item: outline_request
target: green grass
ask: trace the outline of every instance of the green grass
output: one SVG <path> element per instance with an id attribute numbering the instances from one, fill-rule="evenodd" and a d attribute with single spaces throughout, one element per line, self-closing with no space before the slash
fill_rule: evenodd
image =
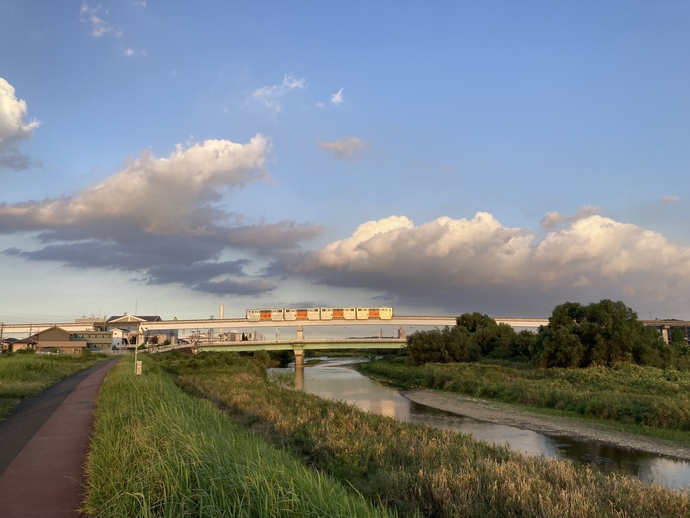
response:
<path id="1" fill-rule="evenodd" d="M 620 475 L 605 475 L 586 467 L 563 461 L 521 455 L 506 448 L 475 441 L 469 436 L 420 425 L 399 422 L 394 419 L 364 412 L 341 402 L 330 401 L 286 387 L 286 377 L 279 377 L 275 383 L 237 361 L 223 360 L 208 353 L 193 359 L 176 358 L 158 359 L 178 374 L 177 383 L 191 393 L 207 398 L 223 408 L 247 428 L 303 458 L 314 468 L 327 472 L 346 485 L 351 485 L 373 502 L 382 502 L 404 516 L 534 516 L 551 517 L 574 516 L 616 516 L 637 517 L 690 515 L 690 496 L 656 485 L 645 485 L 638 480 Z"/>
<path id="2" fill-rule="evenodd" d="M 368 375 L 389 380 L 408 388 L 427 388 L 459 393 L 476 397 L 490 398 L 505 402 L 523 404 L 538 408 L 553 409 L 576 415 L 629 425 L 631 430 L 657 429 L 680 433 L 662 434 L 682 438 L 690 429 L 690 372 L 628 365 L 616 368 L 592 367 L 585 369 L 543 369 L 521 368 L 475 363 L 431 364 L 415 367 L 393 362 L 378 361 L 356 366 L 359 371 Z"/>
<path id="3" fill-rule="evenodd" d="M 23 398 L 35 396 L 59 381 L 91 366 L 104 358 L 98 355 L 46 355 L 13 353 L 15 354 L 0 355 L 0 419 L 12 412 Z"/>
<path id="4" fill-rule="evenodd" d="M 346 489 L 326 475 L 308 469 L 305 465 L 254 435 L 243 430 L 230 418 L 207 401 L 197 399 L 181 391 L 173 382 L 170 375 L 164 372 L 152 361 L 145 359 L 143 376 L 133 376 L 132 358 L 125 358 L 107 376 L 97 402 L 95 429 L 87 464 L 86 500 L 82 510 L 88 515 L 106 517 L 184 517 L 188 516 L 287 517 L 385 516 L 389 514 L 370 505 L 359 495 Z M 248 369 L 258 369 L 247 361 Z"/>

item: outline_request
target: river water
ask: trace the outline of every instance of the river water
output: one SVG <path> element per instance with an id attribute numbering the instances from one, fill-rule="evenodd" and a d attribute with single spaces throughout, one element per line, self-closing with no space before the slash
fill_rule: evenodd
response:
<path id="1" fill-rule="evenodd" d="M 654 482 L 676 489 L 690 489 L 690 462 L 672 459 L 653 454 L 628 450 L 599 443 L 579 441 L 561 437 L 553 437 L 527 430 L 472 419 L 415 403 L 401 396 L 397 389 L 371 379 L 344 365 L 352 363 L 352 358 L 344 359 L 327 359 L 322 363 L 299 369 L 273 369 L 277 371 L 295 372 L 297 388 L 324 398 L 345 401 L 365 410 L 396 418 L 400 420 L 425 423 L 435 427 L 472 434 L 475 439 L 500 444 L 507 444 L 513 449 L 528 454 L 578 461 L 596 466 L 606 472 L 621 472 L 649 483 Z"/>

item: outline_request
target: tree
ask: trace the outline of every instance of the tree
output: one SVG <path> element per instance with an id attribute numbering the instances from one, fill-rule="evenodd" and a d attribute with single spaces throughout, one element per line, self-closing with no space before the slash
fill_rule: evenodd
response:
<path id="1" fill-rule="evenodd" d="M 623 303 L 606 299 L 584 306 L 578 303 L 567 302 L 555 307 L 548 325 L 540 328 L 534 347 L 535 364 L 546 367 L 586 367 L 590 365 L 610 366 L 619 362 L 625 362 L 660 366 L 668 363 L 671 358 L 671 351 L 658 337 L 658 333 L 652 329 L 644 327 L 634 311 Z"/>
<path id="2" fill-rule="evenodd" d="M 426 363 L 444 363 L 474 361 L 480 357 L 478 346 L 472 341 L 468 332 L 463 328 L 456 326 L 452 328 L 446 327 L 442 330 L 418 331 L 409 335 L 407 339 L 407 350 L 408 362 L 413 365 L 420 365 Z"/>

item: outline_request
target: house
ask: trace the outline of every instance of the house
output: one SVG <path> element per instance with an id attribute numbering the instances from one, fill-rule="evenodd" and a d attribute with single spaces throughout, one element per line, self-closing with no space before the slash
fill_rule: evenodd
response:
<path id="1" fill-rule="evenodd" d="M 83 331 L 78 331 L 72 333 L 74 339 L 82 339 L 86 341 L 89 349 L 95 348 L 102 349 L 110 349 L 112 344 L 113 339 L 112 332 L 100 330 L 87 330 Z"/>
<path id="2" fill-rule="evenodd" d="M 111 347 L 114 349 L 120 349 L 125 348 L 130 344 L 129 339 L 130 331 L 126 329 L 120 328 L 111 329 L 112 336 Z"/>
<path id="3" fill-rule="evenodd" d="M 71 333 L 57 326 L 53 326 L 33 335 L 26 340 L 33 342 L 36 352 L 58 352 L 70 354 L 78 354 L 89 347 L 86 339 L 78 337 Z"/>
<path id="4" fill-rule="evenodd" d="M 156 336 L 157 343 L 162 343 L 168 339 L 171 343 L 176 343 L 178 335 L 177 329 L 171 330 L 158 330 L 147 332 L 145 337 L 138 337 L 140 325 L 150 322 L 162 322 L 161 316 L 138 316 L 125 314 L 125 315 L 110 317 L 105 323 L 106 329 L 111 330 L 117 328 L 128 331 L 128 343 L 134 346 L 146 342 L 149 336 Z"/>
<path id="5" fill-rule="evenodd" d="M 4 352 L 15 352 L 24 349 L 35 349 L 36 344 L 33 340 L 29 339 L 18 339 L 9 337 L 4 339 L 0 345 L 0 349 Z"/>

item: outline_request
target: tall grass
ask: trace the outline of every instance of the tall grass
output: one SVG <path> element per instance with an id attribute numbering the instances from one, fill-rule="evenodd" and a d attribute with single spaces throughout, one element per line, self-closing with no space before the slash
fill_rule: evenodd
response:
<path id="1" fill-rule="evenodd" d="M 187 390 L 216 402 L 247 427 L 304 458 L 314 467 L 328 472 L 344 483 L 351 485 L 374 502 L 383 502 L 404 516 L 527 516 L 560 517 L 618 516 L 637 517 L 690 515 L 690 496 L 655 485 L 645 485 L 638 480 L 620 475 L 607 475 L 564 461 L 525 456 L 503 447 L 477 442 L 465 435 L 397 421 L 391 418 L 364 412 L 344 403 L 330 401 L 285 387 L 283 383 L 272 383 L 241 365 L 203 368 L 203 359 L 195 359 L 196 367 L 186 371 L 182 362 L 175 359 L 174 369 L 179 373 L 177 382 Z"/>
<path id="2" fill-rule="evenodd" d="M 149 360 L 145 360 L 143 376 L 135 378 L 131 358 L 126 358 L 108 374 L 97 402 L 95 430 L 87 463 L 87 491 L 83 511 L 90 516 L 115 517 L 180 517 L 191 516 L 280 517 L 308 516 L 319 517 L 388 515 L 385 511 L 378 512 L 359 495 L 353 494 L 327 476 L 312 471 L 290 456 L 240 428 L 233 420 L 206 401 L 196 399 L 178 389 L 169 376 Z"/>
<path id="3" fill-rule="evenodd" d="M 15 354 L 0 355 L 0 419 L 14 410 L 21 399 L 34 396 L 61 380 L 89 367 L 101 359 L 95 355 L 46 355 L 13 353 Z"/>
<path id="4" fill-rule="evenodd" d="M 568 411 L 584 416 L 669 430 L 690 431 L 690 372 L 631 365 L 622 365 L 616 368 L 594 367 L 583 369 L 544 369 L 518 368 L 476 363 L 430 364 L 414 367 L 397 363 L 379 361 L 357 365 L 358 370 L 368 375 L 385 378 L 407 387 L 438 389 L 478 397 L 493 398 L 501 401 Z"/>

